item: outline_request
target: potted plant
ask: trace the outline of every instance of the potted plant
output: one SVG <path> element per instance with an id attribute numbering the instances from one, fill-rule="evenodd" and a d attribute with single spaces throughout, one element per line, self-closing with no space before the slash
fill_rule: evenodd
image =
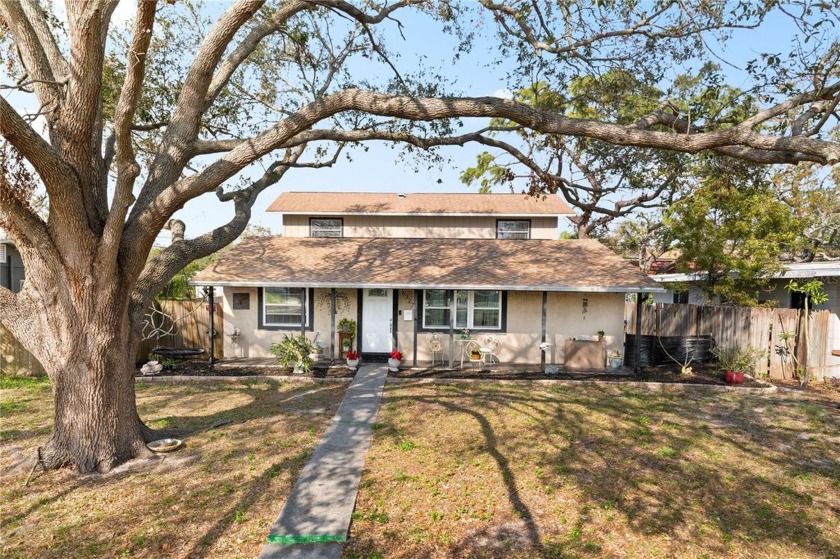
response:
<path id="1" fill-rule="evenodd" d="M 315 345 L 303 334 L 295 336 L 284 335 L 283 340 L 279 343 L 275 343 L 271 344 L 270 349 L 271 353 L 277 357 L 281 366 L 286 367 L 293 367 L 293 372 L 297 374 L 306 373 L 310 373 L 312 362 L 311 354 L 316 350 Z"/>
<path id="2" fill-rule="evenodd" d="M 767 354 L 763 351 L 751 345 L 742 350 L 736 347 L 722 348 L 713 348 L 712 352 L 717 359 L 720 367 L 724 372 L 724 379 L 726 383 L 735 385 L 743 383 L 745 376 L 745 372 L 754 370 L 755 364 L 758 360 Z"/>
<path id="3" fill-rule="evenodd" d="M 619 369 L 623 364 L 622 352 L 616 350 L 610 354 L 608 359 L 609 361 L 609 367 L 613 369 Z"/>
<path id="4" fill-rule="evenodd" d="M 351 339 L 355 339 L 356 329 L 356 321 L 348 318 L 343 318 L 339 320 L 337 328 L 339 332 L 347 333 L 351 334 Z"/>
<path id="5" fill-rule="evenodd" d="M 598 332 L 597 330 L 598 341 L 603 341 L 605 335 L 605 331 L 603 330 L 599 330 Z"/>
<path id="6" fill-rule="evenodd" d="M 402 359 L 404 355 L 398 350 L 395 349 L 391 351 L 388 361 L 390 371 L 395 372 L 399 371 L 399 366 Z"/>
<path id="7" fill-rule="evenodd" d="M 466 340 L 466 339 L 470 339 L 470 332 L 468 328 L 463 328 L 462 330 L 461 328 L 460 338 Z"/>
<path id="8" fill-rule="evenodd" d="M 355 370 L 358 366 L 360 358 L 359 353 L 351 350 L 346 352 L 346 362 L 348 366 L 351 370 Z"/>

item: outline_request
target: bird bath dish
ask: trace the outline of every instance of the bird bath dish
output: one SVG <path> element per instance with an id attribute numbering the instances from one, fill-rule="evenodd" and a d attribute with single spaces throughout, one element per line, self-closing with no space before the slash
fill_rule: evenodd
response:
<path id="1" fill-rule="evenodd" d="M 154 452 L 163 453 L 173 451 L 181 447 L 182 441 L 178 439 L 167 438 L 153 441 L 147 443 L 147 447 Z"/>

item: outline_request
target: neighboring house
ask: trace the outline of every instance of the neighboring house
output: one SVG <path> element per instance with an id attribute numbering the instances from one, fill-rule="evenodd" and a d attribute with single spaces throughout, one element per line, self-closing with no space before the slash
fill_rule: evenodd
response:
<path id="1" fill-rule="evenodd" d="M 840 377 L 840 356 L 831 354 L 833 350 L 840 350 L 840 262 L 825 262 L 793 263 L 785 265 L 785 271 L 770 280 L 770 286 L 761 297 L 761 301 L 771 303 L 780 308 L 804 308 L 804 298 L 802 294 L 789 292 L 786 287 L 792 279 L 802 284 L 813 278 L 821 280 L 828 298 L 826 302 L 819 305 L 808 307 L 814 310 L 828 310 L 831 314 L 828 328 L 826 364 L 829 376 Z M 688 288 L 680 293 L 670 290 L 654 294 L 654 303 L 681 303 L 704 304 L 706 300 L 705 294 L 691 283 L 703 279 L 703 274 L 660 274 L 650 276 L 653 280 L 662 284 L 677 283 L 688 284 Z"/>
<path id="2" fill-rule="evenodd" d="M 2 230 L 0 230 L 0 286 L 5 287 L 14 292 L 20 291 L 23 285 L 24 279 L 24 269 L 21 257 L 14 244 L 15 243 L 6 237 Z"/>
<path id="3" fill-rule="evenodd" d="M 193 283 L 202 286 L 222 286 L 226 356 L 260 357 L 270 355 L 269 344 L 301 330 L 329 345 L 328 354 L 338 358 L 335 326 L 342 317 L 358 321 L 356 346 L 367 359 L 379 359 L 398 347 L 407 363 L 431 361 L 431 338 L 439 338 L 445 354 L 457 361 L 460 349 L 457 339 L 464 327 L 479 341 L 491 334 L 501 342 L 500 361 L 508 363 L 540 363 L 542 339 L 551 344 L 548 362 L 565 363 L 566 340 L 593 340 L 603 329 L 608 351 L 623 351 L 625 294 L 661 291 L 657 284 L 595 240 L 557 240 L 559 217 L 573 213 L 556 195 L 541 200 L 510 194 L 283 193 L 268 209 L 283 214 L 284 236 L 247 238 L 224 254 L 219 260 L 195 276 Z"/>
<path id="4" fill-rule="evenodd" d="M 770 302 L 780 308 L 804 308 L 804 300 L 801 294 L 792 293 L 785 288 L 792 279 L 802 284 L 812 278 L 817 278 L 823 282 L 829 300 L 825 303 L 817 306 L 814 310 L 828 310 L 835 314 L 840 314 L 840 262 L 786 263 L 784 272 L 773 277 L 770 281 L 770 286 L 760 297 L 761 302 Z M 656 274 L 649 276 L 655 281 L 666 286 L 666 291 L 654 294 L 654 303 L 679 303 L 702 304 L 706 303 L 706 296 L 700 288 L 691 284 L 705 278 L 704 273 L 671 273 L 667 274 Z M 666 284 L 686 284 L 688 288 L 679 292 L 668 288 Z"/>

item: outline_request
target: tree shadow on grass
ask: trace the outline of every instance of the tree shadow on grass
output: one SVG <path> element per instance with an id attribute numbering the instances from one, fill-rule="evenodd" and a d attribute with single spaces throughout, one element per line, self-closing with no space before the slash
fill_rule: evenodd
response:
<path id="1" fill-rule="evenodd" d="M 113 557 L 123 549 L 155 549 L 164 555 L 175 540 L 199 550 L 211 546 L 234 524 L 244 517 L 253 520 L 249 510 L 277 476 L 288 478 L 291 485 L 308 458 L 311 445 L 340 402 L 345 385 L 298 384 L 290 385 L 261 381 L 254 383 L 221 383 L 193 385 L 162 390 L 152 386 L 147 393 L 140 387 L 138 402 L 142 414 L 157 420 L 162 414 L 156 410 L 172 409 L 165 422 L 184 431 L 185 448 L 176 452 L 130 462 L 108 474 L 83 476 L 57 485 L 47 477 L 44 486 L 33 485 L 29 503 L 15 510 L 11 503 L 5 504 L 4 530 L 7 536 L 19 527 L 53 534 L 49 548 L 39 548 L 45 556 L 76 556 L 97 555 L 96 549 L 108 549 Z M 235 468 L 251 463 L 249 455 L 261 450 L 252 444 L 222 446 L 223 452 L 208 454 L 207 448 L 191 447 L 210 425 L 231 420 L 205 441 L 223 437 L 263 437 L 271 431 L 281 436 L 270 444 L 263 440 L 261 444 L 270 450 L 272 444 L 278 444 L 276 462 L 243 485 Z M 110 528 L 84 530 L 84 516 L 96 514 L 101 498 L 109 502 L 109 489 L 125 482 L 146 484 L 162 479 L 142 502 L 128 502 L 115 509 L 106 504 L 103 510 L 117 514 L 113 530 L 121 535 L 112 537 Z M 197 541 L 195 534 L 177 531 L 181 522 L 190 522 L 189 508 L 215 502 L 219 511 L 210 510 L 211 527 Z M 220 467 L 225 468 L 221 480 L 232 487 L 212 489 L 191 483 L 205 471 L 213 472 Z M 195 407 L 200 413 L 190 414 L 188 405 L 191 399 L 220 399 L 222 407 Z M 18 534 L 10 544 L 10 556 L 32 547 Z M 75 497 L 80 489 L 92 490 L 93 506 L 88 510 Z M 296 434 L 294 439 L 307 447 L 290 446 L 282 440 L 283 434 Z M 232 490 L 240 494 L 236 500 L 218 497 Z M 284 422 L 281 429 L 275 430 L 270 426 L 276 422 Z M 169 524 L 164 530 L 155 527 L 161 522 Z M 68 510 L 56 503 L 67 501 Z M 191 474 L 178 474 L 178 469 Z M 31 556 L 40 555 L 35 549 Z"/>
<path id="2" fill-rule="evenodd" d="M 717 555 L 730 554 L 732 546 L 772 545 L 790 547 L 820 556 L 830 556 L 840 540 L 829 528 L 834 505 L 820 504 L 795 478 L 789 483 L 768 472 L 797 472 L 800 482 L 816 474 L 826 477 L 840 493 L 840 450 L 824 443 L 825 433 L 840 432 L 840 420 L 827 414 L 821 415 L 815 436 L 796 438 L 802 432 L 789 424 L 803 415 L 800 403 L 764 397 L 701 395 L 661 395 L 626 392 L 565 391 L 525 393 L 520 390 L 494 389 L 488 396 L 482 388 L 455 390 L 438 389 L 434 395 L 403 394 L 393 386 L 385 396 L 388 404 L 430 404 L 471 417 L 479 424 L 486 447 L 504 481 L 511 506 L 528 526 L 528 546 L 541 556 L 592 552 L 611 537 L 608 533 L 593 533 L 591 511 L 600 509 L 625 520 L 626 528 L 644 538 L 661 536 L 677 547 L 684 541 Z M 552 474 L 547 483 L 571 483 L 581 493 L 575 520 L 560 541 L 548 542 L 518 481 L 523 464 L 533 464 Z M 527 415 L 531 426 L 515 440 L 505 439 L 506 452 L 497 442 L 498 419 L 513 412 Z M 454 543 L 452 555 L 470 554 L 469 542 Z M 744 454 L 754 460 L 747 465 L 738 462 Z M 387 429 L 376 436 L 388 435 Z"/>

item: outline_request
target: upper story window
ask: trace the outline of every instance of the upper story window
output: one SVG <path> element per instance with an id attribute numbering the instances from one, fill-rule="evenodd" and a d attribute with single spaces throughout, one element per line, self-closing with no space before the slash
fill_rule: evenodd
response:
<path id="1" fill-rule="evenodd" d="M 310 218 L 310 237 L 343 237 L 343 221 L 341 218 Z"/>
<path id="2" fill-rule="evenodd" d="M 497 220 L 497 224 L 496 239 L 530 239 L 530 220 Z"/>

